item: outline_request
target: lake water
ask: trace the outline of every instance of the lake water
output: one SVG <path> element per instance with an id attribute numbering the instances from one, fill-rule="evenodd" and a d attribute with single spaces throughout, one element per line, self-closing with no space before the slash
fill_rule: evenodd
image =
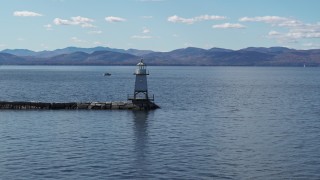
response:
<path id="1" fill-rule="evenodd" d="M 148 77 L 149 89 L 155 96 L 155 102 L 162 108 L 151 112 L 128 111 L 44 110 L 40 111 L 34 110 L 25 111 L 0 110 L 0 179 L 320 179 L 320 68 L 240 67 L 148 67 L 151 73 Z M 135 67 L 129 66 L 125 67 L 111 66 L 100 67 L 68 66 L 0 66 L 0 100 L 15 101 L 40 101 L 49 102 L 126 100 L 128 94 L 132 94 L 135 78 L 133 74 Z M 113 76 L 102 76 L 107 71 Z"/>

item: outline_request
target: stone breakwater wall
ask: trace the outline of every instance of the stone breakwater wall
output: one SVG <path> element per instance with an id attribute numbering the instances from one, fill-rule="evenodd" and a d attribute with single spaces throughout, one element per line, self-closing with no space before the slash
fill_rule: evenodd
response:
<path id="1" fill-rule="evenodd" d="M 108 102 L 78 102 L 58 103 L 60 102 L 55 103 L 35 102 L 20 102 L 0 101 L 0 109 L 5 109 L 24 110 L 28 110 L 32 109 L 37 110 L 42 110 L 40 109 L 47 110 L 79 110 L 83 109 L 84 110 L 151 110 L 159 108 L 155 103 L 151 102 L 138 103 L 138 104 L 134 103 L 130 101 Z"/>

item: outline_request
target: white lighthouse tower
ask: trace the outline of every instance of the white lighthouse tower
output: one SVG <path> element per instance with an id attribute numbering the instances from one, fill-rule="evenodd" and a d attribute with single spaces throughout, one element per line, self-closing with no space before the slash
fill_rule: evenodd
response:
<path id="1" fill-rule="evenodd" d="M 148 93 L 147 76 L 149 73 L 146 69 L 146 65 L 143 61 L 143 59 L 141 59 L 141 61 L 137 64 L 137 68 L 135 71 L 134 75 L 136 76 L 135 83 L 134 93 L 133 96 L 129 96 L 128 99 L 128 100 L 132 100 L 133 103 L 141 107 L 149 108 L 151 104 L 152 105 L 153 105 L 152 101 L 154 101 L 154 96 L 150 97 Z"/>

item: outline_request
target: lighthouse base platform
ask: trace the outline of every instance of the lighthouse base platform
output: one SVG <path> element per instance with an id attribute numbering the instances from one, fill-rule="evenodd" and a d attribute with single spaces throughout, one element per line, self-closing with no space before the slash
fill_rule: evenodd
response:
<path id="1" fill-rule="evenodd" d="M 0 101 L 0 111 L 1 109 L 24 110 L 153 110 L 161 107 L 150 101 L 139 102 L 129 101 L 107 102 L 69 102 L 65 103 L 61 102 L 50 103 L 42 102 L 38 102 L 30 101 L 32 102 L 4 101 Z"/>

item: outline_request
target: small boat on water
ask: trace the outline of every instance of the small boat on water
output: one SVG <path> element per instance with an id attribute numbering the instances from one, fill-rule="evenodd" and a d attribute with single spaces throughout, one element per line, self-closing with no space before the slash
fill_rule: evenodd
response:
<path id="1" fill-rule="evenodd" d="M 107 76 L 111 76 L 111 73 L 105 73 L 102 75 Z"/>

